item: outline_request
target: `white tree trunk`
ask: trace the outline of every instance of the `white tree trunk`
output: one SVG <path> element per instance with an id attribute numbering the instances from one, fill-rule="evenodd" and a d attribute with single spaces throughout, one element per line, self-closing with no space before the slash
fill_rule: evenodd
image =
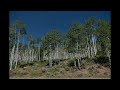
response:
<path id="1" fill-rule="evenodd" d="M 78 67 L 80 70 L 80 62 L 78 58 Z"/>
<path id="2" fill-rule="evenodd" d="M 76 68 L 76 60 L 74 60 L 74 65 Z"/>
<path id="3" fill-rule="evenodd" d="M 15 52 L 15 45 L 14 45 L 11 52 L 10 53 L 10 70 L 12 70 L 14 60 Z"/>

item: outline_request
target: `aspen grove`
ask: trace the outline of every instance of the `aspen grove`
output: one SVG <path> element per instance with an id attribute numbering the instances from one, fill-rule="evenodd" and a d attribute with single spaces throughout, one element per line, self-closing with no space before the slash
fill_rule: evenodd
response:
<path id="1" fill-rule="evenodd" d="M 48 67 L 52 67 L 55 64 L 59 65 L 61 64 L 60 62 L 64 60 L 73 60 L 74 66 L 80 69 L 81 65 L 85 62 L 86 62 L 86 59 L 91 59 L 91 60 L 96 58 L 103 57 L 108 59 L 109 66 L 111 66 L 111 23 L 107 21 L 100 19 L 101 20 L 97 20 L 93 17 L 91 17 L 83 23 L 79 23 L 75 22 L 71 27 L 69 27 L 67 32 L 63 34 L 60 31 L 58 27 L 58 30 L 52 30 L 46 33 L 43 38 L 39 38 L 42 36 L 40 36 L 36 39 L 35 40 L 31 33 L 30 35 L 27 31 L 27 25 L 25 25 L 25 23 L 19 20 L 16 20 L 9 28 L 9 70 L 16 69 L 18 65 L 26 63 L 25 64 L 31 63 L 35 61 L 48 61 Z M 27 41 L 27 43 L 25 43 L 25 38 Z"/>

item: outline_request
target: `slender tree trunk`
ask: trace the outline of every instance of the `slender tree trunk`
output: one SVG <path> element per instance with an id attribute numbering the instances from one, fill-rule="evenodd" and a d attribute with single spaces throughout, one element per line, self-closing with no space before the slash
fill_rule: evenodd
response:
<path id="1" fill-rule="evenodd" d="M 78 67 L 80 70 L 80 61 L 79 60 L 81 59 L 78 59 Z"/>
<path id="2" fill-rule="evenodd" d="M 109 64 L 111 67 L 111 62 L 110 53 L 107 49 L 106 53 L 107 51 L 107 56 L 109 59 Z"/>
<path id="3" fill-rule="evenodd" d="M 74 60 L 74 65 L 76 69 L 76 60 Z"/>
<path id="4" fill-rule="evenodd" d="M 87 36 L 87 50 L 88 58 L 90 58 L 90 50 L 88 38 Z"/>
<path id="5" fill-rule="evenodd" d="M 39 60 L 41 60 L 41 51 L 39 46 Z"/>
<path id="6" fill-rule="evenodd" d="M 15 68 L 16 70 L 18 60 L 18 56 L 19 52 L 18 53 L 19 49 L 18 51 L 19 47 L 19 37 L 18 35 L 18 40 L 17 47 L 15 55 Z M 20 31 L 19 34 L 20 36 Z"/>
<path id="7" fill-rule="evenodd" d="M 15 52 L 15 45 L 14 45 L 10 54 L 10 70 L 12 70 L 14 60 Z"/>
<path id="8" fill-rule="evenodd" d="M 52 67 L 52 63 L 51 52 L 49 55 L 49 66 Z"/>
<path id="9" fill-rule="evenodd" d="M 15 68 L 16 70 L 18 59 L 18 48 L 19 44 L 17 44 L 17 48 L 15 54 Z"/>
<path id="10" fill-rule="evenodd" d="M 51 45 L 50 47 L 49 58 L 49 66 L 52 67 L 52 59 L 51 54 L 52 56 L 51 52 L 52 54 Z"/>
<path id="11" fill-rule="evenodd" d="M 109 64 L 111 67 L 111 62 L 110 55 L 109 56 Z"/>
<path id="12" fill-rule="evenodd" d="M 39 45 L 38 52 L 38 56 L 39 62 L 41 60 L 40 53 L 40 42 Z"/>
<path id="13" fill-rule="evenodd" d="M 78 47 L 78 38 L 77 40 L 77 54 L 76 52 L 77 55 L 78 67 L 80 70 L 80 65 L 79 58 L 80 58 L 78 54 L 78 50 L 79 52 Z"/>
<path id="14" fill-rule="evenodd" d="M 32 63 L 34 59 L 34 57 L 33 59 L 34 55 L 34 49 L 32 49 Z"/>

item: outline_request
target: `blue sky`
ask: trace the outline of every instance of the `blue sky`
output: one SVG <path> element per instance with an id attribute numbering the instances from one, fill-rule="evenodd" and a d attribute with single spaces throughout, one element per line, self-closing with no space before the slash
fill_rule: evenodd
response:
<path id="1" fill-rule="evenodd" d="M 33 35 L 34 38 L 40 37 L 42 38 L 48 31 L 56 29 L 63 33 L 65 33 L 75 21 L 76 22 L 84 23 L 89 17 L 94 16 L 97 20 L 102 19 L 106 20 L 107 21 L 111 21 L 111 12 L 109 11 L 10 11 L 9 14 L 9 24 L 11 25 L 14 21 L 18 19 L 22 21 L 26 24 L 26 28 L 27 32 L 28 32 Z"/>

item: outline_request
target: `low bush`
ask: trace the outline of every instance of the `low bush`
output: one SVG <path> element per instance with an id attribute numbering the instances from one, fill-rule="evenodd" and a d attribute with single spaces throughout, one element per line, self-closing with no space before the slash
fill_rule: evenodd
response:
<path id="1" fill-rule="evenodd" d="M 68 66 L 71 67 L 75 66 L 74 65 L 74 58 L 73 60 L 69 60 L 68 62 Z"/>
<path id="2" fill-rule="evenodd" d="M 94 59 L 93 59 L 95 63 L 108 67 L 106 66 L 109 66 L 109 58 L 108 57 L 100 56 L 102 57 L 98 57 Z"/>

